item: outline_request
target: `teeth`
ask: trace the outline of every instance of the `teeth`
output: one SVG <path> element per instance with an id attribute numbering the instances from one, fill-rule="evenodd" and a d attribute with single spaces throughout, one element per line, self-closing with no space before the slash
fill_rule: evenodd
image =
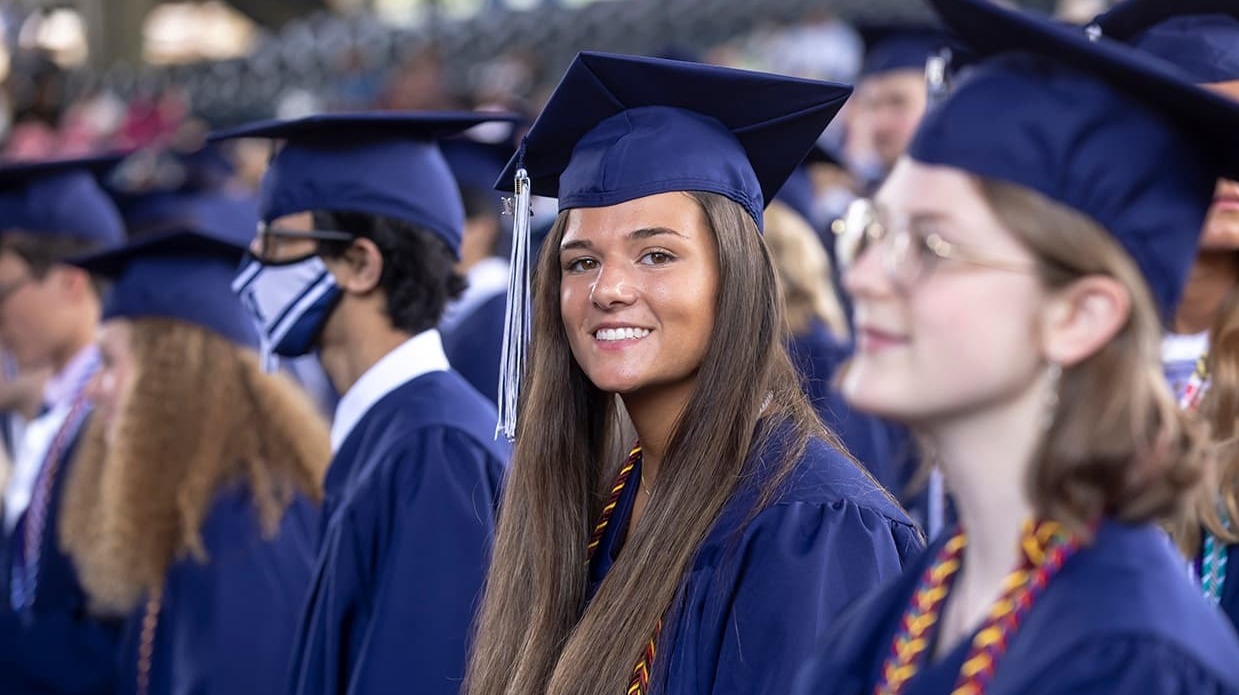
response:
<path id="1" fill-rule="evenodd" d="M 645 338 L 651 331 L 646 329 L 626 327 L 624 328 L 617 328 L 599 329 L 595 335 L 598 340 L 607 341 L 614 341 Z"/>

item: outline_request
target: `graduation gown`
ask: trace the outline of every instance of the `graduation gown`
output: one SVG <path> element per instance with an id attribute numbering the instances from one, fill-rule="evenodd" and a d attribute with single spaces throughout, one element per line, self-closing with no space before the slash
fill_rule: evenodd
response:
<path id="1" fill-rule="evenodd" d="M 371 407 L 344 440 L 329 469 L 325 484 L 325 527 L 311 589 L 294 650 L 290 692 L 298 695 L 416 693 L 423 695 L 455 695 L 459 690 L 466 662 L 466 642 L 488 563 L 501 481 L 508 458 L 507 444 L 494 441 L 494 409 L 456 373 L 442 370 L 419 376 L 396 388 Z"/>
<path id="2" fill-rule="evenodd" d="M 500 368 L 502 357 L 503 339 L 507 292 L 500 292 L 480 304 L 443 333 L 443 344 L 444 350 L 454 370 L 493 403 L 497 403 Z"/>
<path id="3" fill-rule="evenodd" d="M 278 693 L 284 688 L 295 631 L 310 578 L 319 527 L 318 511 L 311 501 L 298 496 L 287 509 L 274 538 L 263 539 L 259 514 L 246 487 L 234 486 L 219 493 L 200 530 L 208 558 L 206 563 L 187 557 L 174 563 L 167 574 L 153 645 L 148 695 L 234 695 Z M 119 695 L 137 693 L 139 655 L 146 605 L 144 600 L 127 621 L 121 652 Z"/>
<path id="4" fill-rule="evenodd" d="M 87 612 L 87 599 L 71 559 L 60 550 L 60 505 L 78 443 L 87 426 L 84 422 L 64 451 L 56 477 L 51 483 L 47 515 L 41 545 L 37 589 L 29 615 L 21 615 L 13 609 L 10 599 L 12 575 L 15 559 L 15 542 L 24 534 L 29 510 L 23 514 L 13 532 L 4 538 L 3 561 L 0 573 L 0 693 L 7 695 L 44 695 L 111 694 L 116 687 L 116 664 L 122 621 L 97 618 Z"/>
<path id="5" fill-rule="evenodd" d="M 1206 695 L 1239 693 L 1239 639 L 1223 617 L 1204 601 L 1163 532 L 1149 525 L 1126 525 L 1108 521 L 1101 526 L 1093 544 L 1071 557 L 1030 609 L 999 662 L 987 695 Z M 952 534 L 946 533 L 909 568 L 902 579 L 855 606 L 822 645 L 797 680 L 794 694 L 868 695 L 872 693 L 897 628 L 924 570 Z M 906 686 L 904 695 L 950 695 L 971 642 L 970 636 L 947 655 L 918 673 Z"/>
<path id="6" fill-rule="evenodd" d="M 898 576 L 904 560 L 922 547 L 919 531 L 890 498 L 850 461 L 820 440 L 813 439 L 773 503 L 752 515 L 763 484 L 773 472 L 776 457 L 754 456 L 749 470 L 703 543 L 680 587 L 679 597 L 667 615 L 656 653 L 653 691 L 666 694 L 745 694 L 783 691 L 794 666 L 806 657 L 840 612 L 864 592 L 883 581 Z M 591 563 L 591 597 L 616 559 L 639 487 L 627 485 Z M 629 479 L 639 479 L 639 469 Z"/>
<path id="7" fill-rule="evenodd" d="M 918 469 L 918 460 L 912 438 L 903 427 L 852 409 L 832 384 L 837 371 L 852 354 L 852 345 L 836 339 L 822 321 L 814 320 L 806 331 L 791 338 L 788 344 L 789 355 L 801 376 L 803 389 L 822 421 L 839 436 L 849 451 L 882 485 L 895 494 L 909 511 L 915 512 L 922 495 L 910 495 L 910 484 Z"/>

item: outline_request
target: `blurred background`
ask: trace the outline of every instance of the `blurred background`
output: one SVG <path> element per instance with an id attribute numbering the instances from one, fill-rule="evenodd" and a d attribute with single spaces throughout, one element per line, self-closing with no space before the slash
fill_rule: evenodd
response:
<path id="1" fill-rule="evenodd" d="M 863 43 L 857 27 L 925 23 L 929 15 L 918 0 L 283 0 L 0 0 L 0 146 L 6 159 L 22 159 L 76 154 L 108 147 L 138 147 L 197 137 L 207 129 L 265 117 L 293 117 L 321 111 L 367 109 L 505 108 L 535 114 L 575 51 L 588 49 L 678 57 L 841 81 L 853 81 L 862 61 Z M 1021 0 L 1024 5 L 1070 18 L 1088 18 L 1104 7 L 1104 0 Z"/>

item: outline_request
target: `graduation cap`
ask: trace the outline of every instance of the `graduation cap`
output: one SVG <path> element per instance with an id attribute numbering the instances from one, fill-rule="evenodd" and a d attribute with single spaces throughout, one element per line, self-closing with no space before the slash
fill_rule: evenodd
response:
<path id="1" fill-rule="evenodd" d="M 252 321 L 231 287 L 240 260 L 248 244 L 252 228 L 240 230 L 230 226 L 203 225 L 133 240 L 121 246 L 76 259 L 72 263 L 112 282 L 103 307 L 102 320 L 160 317 L 180 320 L 203 327 L 239 345 L 253 347 L 258 346 L 258 337 Z"/>
<path id="2" fill-rule="evenodd" d="M 190 151 L 150 148 L 115 157 L 115 161 L 101 176 L 105 189 L 119 209 L 130 240 L 186 230 L 220 230 L 219 235 L 243 245 L 248 242 L 258 221 L 257 201 L 252 197 L 224 186 L 232 167 L 216 146 L 208 146 Z"/>
<path id="3" fill-rule="evenodd" d="M 897 71 L 907 70 L 922 71 L 929 57 L 947 44 L 947 38 L 942 32 L 929 27 L 917 26 L 871 26 L 858 28 L 866 46 L 866 52 L 859 78 L 863 79 Z"/>
<path id="4" fill-rule="evenodd" d="M 1090 30 L 1103 36 L 1128 43 L 1171 63 L 1188 73 L 1196 83 L 1217 83 L 1239 79 L 1239 3 L 1234 0 L 1126 0 L 1108 12 L 1098 16 L 1090 25 Z"/>
<path id="5" fill-rule="evenodd" d="M 319 115 L 293 120 L 271 120 L 246 125 L 212 134 L 211 142 L 241 137 L 278 139 L 286 142 L 273 158 L 263 181 L 259 207 L 262 221 L 269 222 L 286 215 L 315 210 L 362 213 L 391 217 L 424 227 L 442 239 L 454 253 L 458 252 L 465 215 L 456 183 L 436 141 L 485 122 L 517 120 L 517 115 L 479 112 L 433 112 L 419 113 L 371 112 Z"/>
<path id="6" fill-rule="evenodd" d="M 1094 219 L 1118 241 L 1138 264 L 1164 317 L 1173 312 L 1195 256 L 1198 237 L 1218 175 L 1239 173 L 1239 149 L 1232 136 L 1239 124 L 1239 105 L 1197 86 L 1170 65 L 1133 48 L 1102 37 L 1092 41 L 1082 30 L 1031 14 L 1006 9 L 984 0 L 930 0 L 944 21 L 976 52 L 991 57 L 976 65 L 958 81 L 952 94 L 928 113 L 907 153 L 912 159 L 929 164 L 947 166 L 1027 187 Z"/>
<path id="7" fill-rule="evenodd" d="M 670 190 L 720 193 L 743 206 L 761 228 L 762 210 L 798 165 L 851 93 L 850 86 L 672 60 L 583 52 L 574 60 L 498 183 L 499 188 L 512 191 L 515 174 L 522 166 L 529 174 L 532 194 L 558 198 L 560 209 L 607 206 Z"/>
<path id="8" fill-rule="evenodd" d="M 516 396 L 528 334 L 529 240 L 528 201 L 530 194 L 558 198 L 560 210 L 610 206 L 651 195 L 674 191 L 708 192 L 725 196 L 743 207 L 761 230 L 763 209 L 797 167 L 851 93 L 850 86 L 664 59 L 585 52 L 575 58 L 496 186 L 517 192 L 500 408 L 500 429 L 511 438 L 515 433 Z"/>
<path id="9" fill-rule="evenodd" d="M 13 230 L 29 233 L 74 238 L 106 245 L 116 243 L 124 238 L 123 225 L 115 207 L 97 181 L 96 174 L 116 159 L 114 154 L 70 159 L 61 159 L 0 165 L 0 231 Z"/>

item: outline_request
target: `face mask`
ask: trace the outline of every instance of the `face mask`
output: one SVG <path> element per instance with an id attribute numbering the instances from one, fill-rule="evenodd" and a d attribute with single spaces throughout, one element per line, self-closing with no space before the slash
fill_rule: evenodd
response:
<path id="1" fill-rule="evenodd" d="M 244 266 L 233 282 L 233 290 L 256 321 L 265 351 L 284 357 L 299 357 L 309 353 L 341 293 L 333 277 L 319 256 L 311 255 L 296 260 L 274 263 L 251 258 Z"/>

